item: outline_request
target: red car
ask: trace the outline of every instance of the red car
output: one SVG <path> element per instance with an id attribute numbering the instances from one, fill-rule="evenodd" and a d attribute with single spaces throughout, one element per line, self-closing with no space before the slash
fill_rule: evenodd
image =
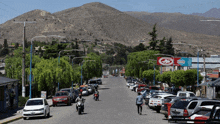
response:
<path id="1" fill-rule="evenodd" d="M 139 84 L 138 87 L 137 92 L 140 92 L 146 88 L 146 85 L 144 84 Z"/>
<path id="2" fill-rule="evenodd" d="M 71 105 L 71 99 L 68 92 L 66 91 L 59 91 L 55 93 L 55 95 L 52 100 L 53 102 L 53 107 L 57 106 L 58 105 L 66 104 L 67 105 Z"/>

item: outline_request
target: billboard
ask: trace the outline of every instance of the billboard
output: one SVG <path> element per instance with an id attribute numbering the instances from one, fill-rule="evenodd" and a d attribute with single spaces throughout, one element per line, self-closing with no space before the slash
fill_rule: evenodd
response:
<path id="1" fill-rule="evenodd" d="M 172 59 L 174 58 L 172 57 L 157 57 L 157 65 L 169 66 L 173 66 L 173 62 L 175 66 L 192 66 L 192 59 L 190 58 L 183 58 L 185 57 L 178 58 L 180 57 Z"/>

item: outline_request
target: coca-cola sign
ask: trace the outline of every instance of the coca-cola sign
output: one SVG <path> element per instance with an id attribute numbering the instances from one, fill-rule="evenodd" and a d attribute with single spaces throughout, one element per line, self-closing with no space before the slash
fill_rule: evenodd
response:
<path id="1" fill-rule="evenodd" d="M 177 57 L 179 58 L 174 58 L 174 59 L 171 57 L 157 57 L 157 65 L 172 66 L 173 66 L 173 62 L 175 66 L 191 66 L 192 64 L 192 59 L 190 58 L 185 58 L 183 57 L 181 58 Z"/>
<path id="2" fill-rule="evenodd" d="M 173 65 L 174 61 L 173 62 L 173 58 L 169 57 L 158 57 L 157 60 L 157 65 L 164 65 L 168 66 Z"/>

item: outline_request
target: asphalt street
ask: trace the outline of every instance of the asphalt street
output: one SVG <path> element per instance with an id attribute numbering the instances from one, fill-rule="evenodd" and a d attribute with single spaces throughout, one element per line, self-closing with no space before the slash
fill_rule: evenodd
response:
<path id="1" fill-rule="evenodd" d="M 12 124 L 41 124 L 45 123 L 50 124 L 87 124 L 146 124 L 144 123 L 153 124 L 168 124 L 168 120 L 164 120 L 164 115 L 151 110 L 145 105 L 143 108 L 142 115 L 137 114 L 137 108 L 135 104 L 135 99 L 137 94 L 126 87 L 126 82 L 124 78 L 120 77 L 110 77 L 108 78 L 102 78 L 103 85 L 101 85 L 99 90 L 100 94 L 100 101 L 94 101 L 91 95 L 83 98 L 87 99 L 86 100 L 85 105 L 85 110 L 83 115 L 78 115 L 75 108 L 75 103 L 72 104 L 72 106 L 64 106 L 52 107 L 50 108 L 51 112 L 51 117 L 46 119 L 42 118 L 31 118 L 28 120 L 24 120 L 22 119 L 12 122 Z"/>

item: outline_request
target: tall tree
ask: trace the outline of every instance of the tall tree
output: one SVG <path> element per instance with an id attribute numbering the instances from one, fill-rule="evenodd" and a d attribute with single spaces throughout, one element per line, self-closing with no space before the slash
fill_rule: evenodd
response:
<path id="1" fill-rule="evenodd" d="M 149 47 L 150 50 L 156 50 L 157 45 L 158 41 L 157 38 L 157 33 L 155 32 L 157 32 L 156 28 L 156 24 L 154 24 L 153 31 L 148 33 L 151 37 L 151 39 L 149 43 L 150 46 Z"/>

